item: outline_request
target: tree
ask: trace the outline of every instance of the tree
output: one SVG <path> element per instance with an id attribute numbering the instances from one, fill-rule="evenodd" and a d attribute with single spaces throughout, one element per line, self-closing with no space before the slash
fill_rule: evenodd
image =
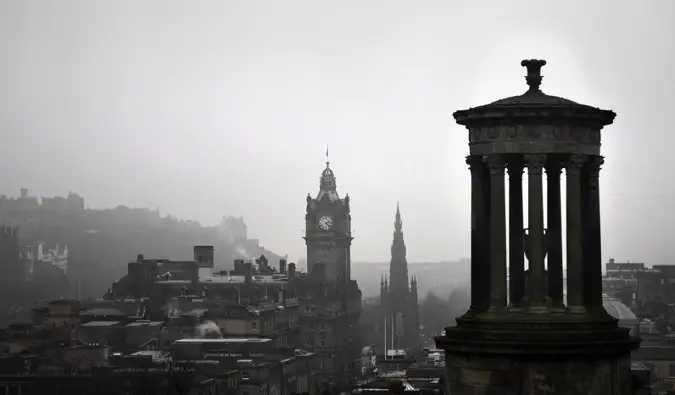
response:
<path id="1" fill-rule="evenodd" d="M 464 289 L 460 288 L 456 288 L 450 293 L 448 303 L 453 312 L 453 316 L 459 316 L 463 314 L 470 306 L 470 298 L 469 293 Z"/>
<path id="2" fill-rule="evenodd" d="M 420 307 L 420 321 L 425 330 L 426 334 L 431 335 L 438 335 L 446 327 L 454 325 L 454 316 L 449 304 L 444 300 L 435 295 L 433 292 L 429 292 Z"/>

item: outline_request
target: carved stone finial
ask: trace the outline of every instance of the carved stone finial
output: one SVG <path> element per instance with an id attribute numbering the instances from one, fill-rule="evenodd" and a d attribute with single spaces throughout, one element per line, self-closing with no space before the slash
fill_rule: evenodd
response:
<path id="1" fill-rule="evenodd" d="M 526 81 L 530 88 L 529 91 L 540 91 L 539 87 L 541 84 L 543 78 L 541 74 L 541 68 L 548 63 L 544 60 L 534 59 L 530 59 L 528 60 L 524 60 L 521 62 L 521 66 L 526 67 L 527 71 Z"/>

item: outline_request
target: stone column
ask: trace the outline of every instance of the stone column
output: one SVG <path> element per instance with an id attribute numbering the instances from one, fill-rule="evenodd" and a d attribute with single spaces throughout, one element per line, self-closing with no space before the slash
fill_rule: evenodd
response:
<path id="1" fill-rule="evenodd" d="M 469 165 L 471 173 L 471 217 L 471 305 L 469 311 L 474 313 L 487 311 L 490 303 L 490 282 L 489 278 L 490 265 L 488 252 L 484 247 L 484 236 L 489 230 L 489 221 L 486 209 L 486 202 L 487 198 L 485 184 L 489 182 L 488 174 L 486 170 L 486 166 L 481 157 L 477 156 L 468 156 L 465 161 Z"/>
<path id="2" fill-rule="evenodd" d="M 564 276 L 563 265 L 562 237 L 561 216 L 561 188 L 560 184 L 561 166 L 561 161 L 550 157 L 546 164 L 547 180 L 547 217 L 548 277 L 548 290 L 552 307 L 561 307 L 564 305 L 563 292 L 563 281 Z"/>
<path id="3" fill-rule="evenodd" d="M 584 306 L 583 289 L 583 244 L 581 178 L 581 171 L 587 158 L 583 155 L 571 155 L 565 163 L 566 169 L 567 193 L 567 297 L 569 311 L 573 313 L 586 313 L 587 311 Z"/>
<path id="4" fill-rule="evenodd" d="M 525 292 L 524 256 L 523 243 L 523 198 L 522 185 L 523 163 L 521 160 L 510 159 L 508 164 L 509 182 L 509 298 L 511 307 L 521 307 Z"/>
<path id="5" fill-rule="evenodd" d="M 540 312 L 545 311 L 545 295 L 544 276 L 545 266 L 544 262 L 545 254 L 545 244 L 543 224 L 543 186 L 542 179 L 543 167 L 546 161 L 546 155 L 525 155 L 528 171 L 528 239 L 526 243 L 526 247 L 528 254 L 529 268 L 528 280 L 529 290 L 529 302 L 530 310 Z"/>
<path id="6" fill-rule="evenodd" d="M 584 202 L 582 214 L 583 222 L 583 259 L 584 303 L 589 312 L 600 312 L 602 308 L 602 272 L 600 207 L 599 188 L 599 172 L 604 160 L 601 156 L 591 156 L 582 174 L 582 201 Z"/>
<path id="7" fill-rule="evenodd" d="M 500 155 L 490 155 L 483 157 L 490 169 L 490 250 L 491 296 L 490 311 L 499 311 L 506 307 L 506 228 L 505 197 L 505 159 Z"/>

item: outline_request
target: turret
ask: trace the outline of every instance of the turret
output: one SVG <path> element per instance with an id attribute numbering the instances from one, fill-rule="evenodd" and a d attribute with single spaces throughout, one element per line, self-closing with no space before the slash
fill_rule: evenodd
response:
<path id="1" fill-rule="evenodd" d="M 413 276 L 411 280 L 410 289 L 411 298 L 417 305 L 418 297 L 418 292 L 417 281 L 416 276 Z"/>
<path id="2" fill-rule="evenodd" d="M 387 289 L 386 280 L 384 275 L 382 275 L 381 278 L 380 298 L 380 304 L 383 309 L 385 305 L 387 294 Z"/>

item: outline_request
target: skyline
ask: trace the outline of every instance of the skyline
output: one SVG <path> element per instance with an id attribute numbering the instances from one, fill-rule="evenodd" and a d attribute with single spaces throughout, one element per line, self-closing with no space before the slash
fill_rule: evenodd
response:
<path id="1" fill-rule="evenodd" d="M 303 237 L 305 196 L 316 194 L 327 144 L 340 193 L 351 195 L 354 237 L 353 261 L 381 261 L 389 258 L 396 202 L 400 202 L 409 262 L 469 257 L 469 172 L 463 158 L 468 153 L 466 131 L 454 123 L 452 112 L 525 92 L 522 58 L 545 58 L 543 92 L 618 112 L 616 123 L 603 131 L 603 149 L 607 161 L 601 173 L 603 257 L 657 264 L 670 263 L 673 252 L 669 235 L 675 232 L 675 179 L 665 176 L 671 167 L 673 89 L 667 82 L 675 69 L 675 44 L 668 40 L 675 3 L 659 0 L 644 4 L 572 1 L 545 6 L 525 0 L 485 5 L 463 4 L 461 8 L 439 0 L 411 4 L 403 1 L 339 2 L 204 1 L 196 8 L 177 1 L 158 1 L 101 3 L 70 1 L 25 0 L 0 2 L 0 86 L 0 129 L 5 140 L 0 152 L 3 191 L 18 191 L 25 186 L 35 196 L 64 195 L 70 189 L 84 197 L 89 207 L 157 207 L 180 218 L 215 225 L 223 215 L 244 216 L 251 234 L 269 249 L 294 259 L 305 255 Z"/>

